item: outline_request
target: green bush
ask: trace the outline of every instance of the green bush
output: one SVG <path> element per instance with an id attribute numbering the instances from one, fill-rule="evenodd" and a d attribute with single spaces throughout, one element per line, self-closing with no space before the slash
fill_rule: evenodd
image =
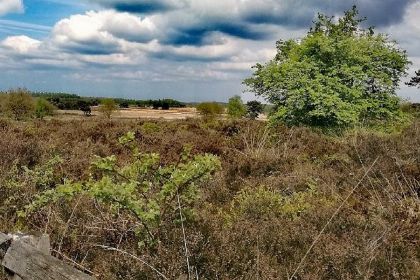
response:
<path id="1" fill-rule="evenodd" d="M 146 134 L 150 134 L 158 132 L 162 129 L 161 128 L 158 124 L 151 122 L 145 122 L 141 127 L 142 132 Z"/>
<path id="2" fill-rule="evenodd" d="M 14 90 L 10 90 L 7 95 L 6 99 L 4 103 L 4 109 L 6 113 L 15 119 L 20 120 L 32 117 L 35 112 L 35 103 L 32 97 L 29 92 L 25 89 L 16 89 Z"/>
<path id="3" fill-rule="evenodd" d="M 41 98 L 39 98 L 36 100 L 35 111 L 35 116 L 40 119 L 42 119 L 46 116 L 51 116 L 54 114 L 55 110 L 55 106 L 54 106 L 45 99 Z"/>
<path id="4" fill-rule="evenodd" d="M 254 120 L 255 119 L 264 111 L 264 106 L 261 102 L 254 100 L 255 101 L 251 101 L 247 102 L 246 106 L 247 110 L 247 117 Z"/>
<path id="5" fill-rule="evenodd" d="M 20 212 L 20 217 L 25 217 L 45 206 L 63 199 L 72 199 L 78 196 L 83 195 L 109 205 L 116 209 L 125 210 L 138 220 L 139 226 L 136 230 L 140 245 L 153 244 L 157 241 L 155 235 L 162 220 L 176 209 L 175 197 L 185 205 L 190 205 L 197 199 L 199 190 L 197 184 L 209 179 L 211 175 L 220 168 L 220 162 L 217 157 L 209 154 L 191 157 L 188 150 L 184 151 L 178 164 L 164 166 L 160 165 L 160 156 L 155 153 L 144 154 L 139 152 L 138 148 L 134 145 L 135 134 L 131 132 L 119 139 L 120 144 L 130 148 L 132 152 L 131 162 L 125 165 L 119 166 L 116 156 L 96 157 L 93 161 L 90 179 L 76 182 L 68 182 L 53 189 L 47 190 L 36 198 L 31 204 L 27 206 L 25 212 Z M 188 211 L 187 207 L 184 211 Z"/>
<path id="6" fill-rule="evenodd" d="M 198 111 L 203 117 L 208 119 L 212 119 L 216 117 L 224 112 L 224 110 L 223 106 L 216 102 L 205 102 L 201 103 L 196 107 Z"/>
<path id="7" fill-rule="evenodd" d="M 321 14 L 306 36 L 300 40 L 277 41 L 277 56 L 266 65 L 256 64 L 254 76 L 245 80 L 244 84 L 248 86 L 250 91 L 264 97 L 271 103 L 277 108 L 270 118 L 274 122 L 281 122 L 291 125 L 304 125 L 318 127 L 347 127 L 361 124 L 399 120 L 401 116 L 399 106 L 400 100 L 396 94 L 400 80 L 406 73 L 409 62 L 405 51 L 383 34 L 375 34 L 373 28 L 363 29 L 359 18 L 356 7 L 346 12 L 345 16 L 336 20 Z"/>
<path id="8" fill-rule="evenodd" d="M 247 110 L 240 96 L 235 96 L 231 98 L 230 98 L 228 103 L 227 110 L 228 115 L 232 118 L 236 119 L 241 118 L 245 116 Z"/>
<path id="9" fill-rule="evenodd" d="M 101 101 L 101 104 L 99 110 L 103 115 L 105 117 L 108 119 L 110 119 L 112 115 L 118 108 L 117 103 L 112 99 L 105 99 Z"/>

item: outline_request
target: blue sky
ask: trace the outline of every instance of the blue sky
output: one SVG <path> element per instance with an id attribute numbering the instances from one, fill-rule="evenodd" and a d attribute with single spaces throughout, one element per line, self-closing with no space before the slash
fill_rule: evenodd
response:
<path id="1" fill-rule="evenodd" d="M 188 101 L 218 100 L 223 102 L 233 95 L 243 93 L 241 81 L 252 73 L 251 66 L 258 62 L 266 62 L 275 55 L 275 40 L 301 37 L 309 27 L 317 12 L 339 15 L 354 4 L 358 5 L 360 11 L 379 31 L 388 33 L 406 50 L 413 64 L 410 73 L 420 68 L 420 0 L 361 0 L 347 1 L 323 0 L 78 0 L 0 0 L 0 66 L 2 70 L 0 77 L 0 90 L 16 87 L 26 87 L 31 90 L 69 92 L 92 96 L 110 96 L 143 99 L 168 97 Z M 420 90 L 410 89 L 402 85 L 399 95 L 420 103 Z M 244 99 L 253 99 L 252 94 L 244 94 Z"/>

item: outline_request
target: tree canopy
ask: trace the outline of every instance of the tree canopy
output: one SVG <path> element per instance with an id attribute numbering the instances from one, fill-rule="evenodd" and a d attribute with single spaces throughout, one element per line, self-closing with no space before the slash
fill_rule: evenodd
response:
<path id="1" fill-rule="evenodd" d="M 99 110 L 106 118 L 110 119 L 112 114 L 118 109 L 117 103 L 112 99 L 105 99 L 103 100 L 102 101 Z"/>
<path id="2" fill-rule="evenodd" d="M 415 76 L 411 78 L 411 80 L 406 84 L 409 86 L 415 87 L 419 87 L 420 89 L 420 70 L 419 70 L 415 72 Z"/>
<path id="3" fill-rule="evenodd" d="M 261 102 L 254 100 L 252 101 L 247 102 L 246 106 L 247 108 L 247 117 L 254 120 L 255 119 L 262 113 L 264 109 L 264 105 Z"/>
<path id="4" fill-rule="evenodd" d="M 264 97 L 271 103 L 275 105 L 275 111 L 271 117 L 272 121 L 283 122 L 289 125 L 304 125 L 322 127 L 345 127 L 364 122 L 386 121 L 400 118 L 400 101 L 396 94 L 401 79 L 406 73 L 409 62 L 405 51 L 399 48 L 396 42 L 392 41 L 384 34 L 376 34 L 373 28 L 364 29 L 361 23 L 365 20 L 360 18 L 357 9 L 354 7 L 337 20 L 333 18 L 320 14 L 305 37 L 299 40 L 277 41 L 277 56 L 265 65 L 257 64 L 253 76 L 243 81 L 250 91 Z"/>
<path id="5" fill-rule="evenodd" d="M 236 119 L 245 116 L 247 110 L 240 96 L 236 95 L 229 99 L 229 101 L 227 107 L 227 112 L 230 117 Z"/>
<path id="6" fill-rule="evenodd" d="M 12 117 L 17 120 L 20 120 L 32 117 L 35 112 L 35 103 L 30 93 L 26 89 L 18 88 L 19 89 L 10 90 L 7 95 L 4 106 L 5 111 Z"/>
<path id="7" fill-rule="evenodd" d="M 219 103 L 215 102 L 204 102 L 199 104 L 198 104 L 196 108 L 199 113 L 200 114 L 206 119 L 212 119 L 223 113 L 224 109 Z"/>

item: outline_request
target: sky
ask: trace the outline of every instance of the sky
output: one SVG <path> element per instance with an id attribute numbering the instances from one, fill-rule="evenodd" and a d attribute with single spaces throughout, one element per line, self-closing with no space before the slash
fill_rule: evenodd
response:
<path id="1" fill-rule="evenodd" d="M 280 39 L 297 39 L 304 36 L 318 12 L 338 16 L 356 4 L 362 16 L 367 16 L 367 24 L 375 26 L 377 31 L 387 33 L 407 51 L 412 64 L 409 71 L 411 75 L 420 67 L 420 0 L 108 0 L 0 0 L 0 91 L 23 86 L 34 91 L 67 92 L 88 96 L 107 96 L 139 99 L 160 98 L 172 98 L 188 102 L 211 101 L 224 101 L 236 94 L 242 95 L 245 100 L 255 99 L 252 94 L 243 92 L 242 80 L 252 74 L 252 67 L 256 62 L 265 63 L 275 56 L 275 42 Z M 420 102 L 420 89 L 406 87 L 402 82 L 398 95 L 415 102 Z"/>

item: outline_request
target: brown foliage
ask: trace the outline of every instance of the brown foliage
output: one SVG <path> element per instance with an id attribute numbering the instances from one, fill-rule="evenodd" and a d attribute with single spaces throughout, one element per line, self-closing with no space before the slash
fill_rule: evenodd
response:
<path id="1" fill-rule="evenodd" d="M 44 231 L 52 235 L 54 253 L 58 256 L 65 255 L 98 274 L 100 279 L 159 279 L 155 272 L 140 262 L 120 253 L 105 250 L 98 245 L 115 247 L 135 255 L 150 264 L 172 280 L 187 274 L 181 225 L 165 221 L 159 235 L 160 243 L 153 247 L 138 247 L 133 227 L 135 222 L 127 214 L 109 209 L 97 202 L 81 197 L 72 202 L 63 200 L 44 209 L 27 220 L 20 220 L 15 213 L 32 200 L 42 189 L 54 187 L 65 179 L 78 180 L 88 175 L 90 161 L 93 155 L 117 155 L 124 160 L 130 155 L 118 145 L 117 139 L 128 131 L 134 131 L 140 151 L 161 153 L 163 163 L 177 161 L 184 145 L 191 145 L 193 153 L 213 153 L 222 157 L 223 169 L 211 182 L 201 187 L 201 197 L 185 224 L 190 263 L 201 279 L 287 279 L 294 271 L 317 235 L 376 158 L 377 162 L 321 236 L 294 279 L 416 279 L 420 273 L 420 201 L 418 197 L 420 193 L 420 122 L 416 122 L 400 134 L 383 136 L 370 132 L 354 131 L 339 137 L 326 136 L 304 128 L 292 128 L 280 127 L 267 129 L 263 123 L 250 121 L 244 122 L 215 121 L 206 123 L 199 120 L 146 122 L 124 121 L 115 122 L 87 120 L 80 121 L 16 122 L 2 120 L 0 124 L 0 231 L 11 232 L 21 229 L 29 232 Z M 41 184 L 25 175 L 22 165 L 33 169 L 42 166 L 56 155 L 60 155 L 63 162 L 54 166 L 54 176 Z"/>

